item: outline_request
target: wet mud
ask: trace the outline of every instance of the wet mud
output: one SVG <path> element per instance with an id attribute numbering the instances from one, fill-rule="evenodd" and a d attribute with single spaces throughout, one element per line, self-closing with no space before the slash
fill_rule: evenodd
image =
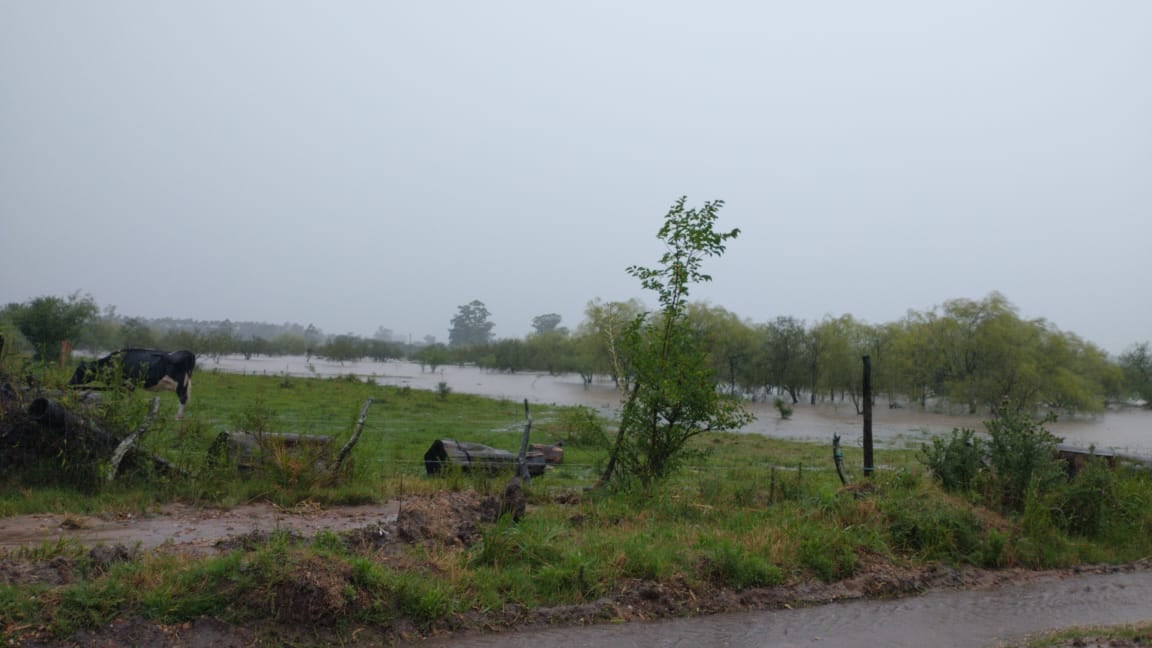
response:
<path id="1" fill-rule="evenodd" d="M 30 631 L 21 645 L 189 646 L 351 642 L 360 645 L 426 644 L 456 646 L 623 645 L 646 646 L 683 645 L 857 645 L 863 630 L 873 634 L 871 645 L 980 645 L 1074 623 L 1123 623 L 1152 617 L 1152 561 L 1123 566 L 1099 566 L 1063 571 L 987 570 L 964 567 L 906 567 L 873 558 L 854 577 L 840 582 L 796 581 L 782 586 L 739 591 L 690 583 L 679 577 L 660 582 L 628 579 L 604 597 L 577 605 L 531 608 L 510 604 L 497 609 L 459 613 L 420 627 L 401 618 L 388 627 L 349 628 L 340 624 L 352 604 L 344 595 L 353 578 L 344 564 L 303 564 L 299 579 L 278 586 L 268 621 L 237 627 L 212 618 L 179 624 L 160 624 L 137 618 L 122 618 L 97 631 L 85 630 L 63 641 Z M 169 505 L 150 515 L 124 519 L 29 516 L 5 519 L 0 536 L 0 584 L 64 585 L 80 578 L 75 562 L 64 558 L 38 560 L 20 559 L 20 546 L 63 539 L 89 547 L 87 573 L 153 551 L 201 554 L 254 547 L 276 531 L 307 538 L 324 529 L 338 533 L 350 548 L 371 553 L 397 569 L 422 568 L 405 548 L 421 544 L 434 551 L 472 546 L 493 514 L 492 500 L 470 491 L 413 496 L 382 506 L 283 509 L 269 505 L 248 505 L 227 511 Z"/>

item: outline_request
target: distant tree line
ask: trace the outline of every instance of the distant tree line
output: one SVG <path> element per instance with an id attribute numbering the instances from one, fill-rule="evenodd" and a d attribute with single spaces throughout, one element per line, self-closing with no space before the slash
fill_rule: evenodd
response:
<path id="1" fill-rule="evenodd" d="M 894 406 L 923 406 L 942 401 L 972 411 L 993 411 L 1006 399 L 1023 406 L 1074 412 L 1096 412 L 1109 400 L 1152 400 L 1152 351 L 1148 341 L 1133 345 L 1116 359 L 1074 334 L 1061 331 L 1043 319 L 1024 319 L 1004 296 L 994 292 L 980 300 L 954 299 L 925 312 L 912 311 L 900 321 L 870 325 L 847 314 L 810 323 L 787 315 L 757 323 L 707 303 L 687 302 L 684 315 L 692 334 L 703 343 L 718 390 L 755 401 L 777 395 L 793 402 L 846 401 L 861 407 L 861 355 L 872 356 L 874 394 Z M 647 311 L 640 301 L 608 302 L 596 298 L 586 305 L 583 321 L 571 332 L 557 313 L 544 313 L 532 319 L 530 332 L 522 338 L 493 339 L 491 314 L 480 299 L 461 306 L 450 320 L 449 345 L 426 341 L 414 345 L 348 334 L 329 335 L 311 325 L 139 318 L 116 315 L 114 307 L 101 311 L 91 296 L 75 294 L 67 297 L 45 296 L 0 308 L 0 333 L 41 360 L 54 360 L 62 340 L 71 340 L 76 348 L 99 351 L 131 346 L 190 349 L 202 355 L 313 355 L 335 361 L 405 359 L 421 363 L 430 371 L 449 364 L 473 364 L 496 372 L 539 371 L 580 374 L 587 383 L 600 376 L 622 385 L 633 370 L 623 344 L 625 331 Z"/>

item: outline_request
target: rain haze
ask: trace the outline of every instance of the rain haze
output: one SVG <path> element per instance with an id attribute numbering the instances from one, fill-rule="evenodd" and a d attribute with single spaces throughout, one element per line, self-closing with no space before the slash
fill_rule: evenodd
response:
<path id="1" fill-rule="evenodd" d="M 655 265 L 663 249 L 655 236 L 670 205 L 683 194 L 691 206 L 724 199 L 718 227 L 743 230 L 723 258 L 704 265 L 715 280 L 690 295 L 759 323 L 787 314 L 810 322 L 846 313 L 870 323 L 890 322 L 956 298 L 980 299 L 998 290 L 1027 318 L 1043 318 L 1114 353 L 1152 337 L 1152 217 L 1152 2 L 1102 2 L 598 2 L 27 2 L 0 0 L 0 304 L 81 291 L 123 315 L 312 324 L 328 332 L 371 336 L 381 325 L 400 337 L 445 339 L 458 306 L 478 298 L 488 306 L 496 337 L 522 337 L 536 315 L 555 312 L 575 329 L 589 299 L 654 301 L 624 269 L 631 264 Z"/>

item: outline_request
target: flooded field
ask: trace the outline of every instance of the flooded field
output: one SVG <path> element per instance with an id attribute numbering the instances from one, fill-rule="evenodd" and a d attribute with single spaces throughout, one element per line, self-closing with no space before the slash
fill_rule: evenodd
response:
<path id="1" fill-rule="evenodd" d="M 513 374 L 487 371 L 473 367 L 443 366 L 434 372 L 416 363 L 395 361 L 383 362 L 366 361 L 341 363 L 306 357 L 255 357 L 247 360 L 238 356 L 228 356 L 215 361 L 204 358 L 198 370 L 277 375 L 326 377 L 351 374 L 373 379 L 380 384 L 435 390 L 441 381 L 455 392 L 515 400 L 563 405 L 585 405 L 611 415 L 619 407 L 620 397 L 610 381 L 604 379 L 585 386 L 578 375 L 525 372 Z M 835 404 L 797 404 L 791 419 L 782 421 L 771 404 L 755 403 L 749 405 L 757 418 L 742 430 L 772 437 L 829 443 L 833 434 L 839 434 L 846 445 L 860 445 L 863 421 L 849 401 Z M 1072 446 L 1105 448 L 1152 456 L 1152 411 L 1130 409 L 1070 420 L 1061 420 L 1047 427 Z M 873 414 L 873 435 L 878 446 L 907 446 L 921 443 L 933 435 L 949 433 L 952 429 L 966 427 L 984 431 L 982 417 L 920 411 L 916 407 L 895 409 L 877 407 Z"/>

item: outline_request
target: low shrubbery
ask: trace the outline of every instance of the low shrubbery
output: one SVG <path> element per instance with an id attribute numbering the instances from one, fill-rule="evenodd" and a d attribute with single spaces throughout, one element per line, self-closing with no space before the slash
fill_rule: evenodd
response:
<path id="1" fill-rule="evenodd" d="M 921 450 L 920 459 L 944 490 L 966 496 L 975 503 L 1009 515 L 1018 515 L 1025 536 L 1015 549 L 1022 563 L 1033 565 L 1065 564 L 1077 560 L 1076 538 L 1094 539 L 1112 547 L 1148 536 L 1152 501 L 1152 477 L 1145 471 L 1110 466 L 1103 458 L 1089 457 L 1076 469 L 1056 453 L 1060 440 L 1043 427 L 1048 419 L 1038 421 L 1022 409 L 1004 406 L 987 423 L 988 437 L 977 436 L 972 429 L 954 430 L 949 438 L 936 438 Z"/>

